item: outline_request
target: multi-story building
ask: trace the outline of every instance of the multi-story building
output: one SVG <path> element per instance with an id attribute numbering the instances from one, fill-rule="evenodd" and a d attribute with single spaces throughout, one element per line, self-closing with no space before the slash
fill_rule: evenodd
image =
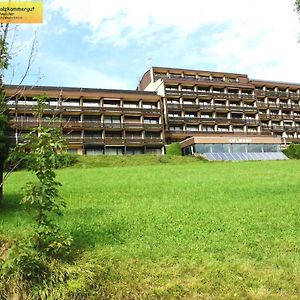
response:
<path id="1" fill-rule="evenodd" d="M 217 151 L 232 153 L 273 152 L 292 142 L 300 143 L 300 84 L 255 80 L 250 80 L 246 74 L 242 74 L 156 67 L 152 67 L 143 76 L 136 91 L 47 87 L 7 86 L 6 91 L 12 118 L 11 123 L 17 142 L 20 135 L 36 125 L 34 113 L 36 103 L 33 97 L 45 93 L 50 99 L 50 105 L 44 117 L 56 117 L 53 126 L 59 126 L 67 141 L 69 150 L 82 154 L 135 154 L 152 152 L 163 153 L 165 145 L 176 141 L 181 142 L 184 153 L 200 153 L 207 149 L 211 154 Z"/>
<path id="2" fill-rule="evenodd" d="M 137 89 L 145 91 L 157 91 L 163 100 L 166 136 L 166 142 L 181 141 L 186 138 L 196 135 L 236 134 L 245 136 L 254 135 L 274 136 L 283 138 L 281 143 L 300 142 L 300 84 L 296 84 L 256 80 L 250 80 L 247 75 L 243 74 L 228 73 L 168 68 L 154 67 L 145 73 Z"/>
<path id="3" fill-rule="evenodd" d="M 14 131 L 14 136 L 17 143 L 21 135 L 37 125 L 35 114 L 37 101 L 33 98 L 42 94 L 48 95 L 50 101 L 43 117 L 46 124 L 51 120 L 51 125 L 61 128 L 63 135 L 66 139 L 69 151 L 81 154 L 129 154 L 152 153 L 162 153 L 165 145 L 161 97 L 153 92 L 143 92 L 120 90 L 88 89 L 73 88 L 14 86 L 6 86 L 6 92 L 11 115 L 11 126 Z"/>

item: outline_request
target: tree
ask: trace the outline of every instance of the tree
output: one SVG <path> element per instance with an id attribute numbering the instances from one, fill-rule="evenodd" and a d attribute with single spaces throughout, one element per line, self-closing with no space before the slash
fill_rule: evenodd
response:
<path id="1" fill-rule="evenodd" d="M 45 252 L 49 255 L 61 255 L 61 252 L 67 252 L 67 248 L 71 245 L 71 239 L 60 234 L 60 229 L 52 220 L 52 214 L 62 215 L 62 209 L 66 204 L 60 199 L 58 188 L 61 184 L 55 180 L 56 176 L 54 171 L 58 157 L 66 148 L 65 142 L 62 137 L 60 129 L 51 126 L 53 121 L 55 122 L 55 118 L 43 120 L 44 111 L 48 104 L 49 100 L 46 94 L 38 97 L 32 98 L 37 102 L 37 106 L 35 116 L 37 120 L 37 127 L 33 128 L 28 134 L 24 136 L 24 142 L 17 145 L 15 149 L 16 153 L 21 152 L 26 153 L 28 157 L 28 168 L 37 176 L 38 182 L 29 182 L 25 189 L 25 196 L 22 203 L 28 204 L 30 208 L 34 210 L 36 215 L 35 219 L 36 223 L 34 241 L 34 247 L 37 251 L 41 251 Z"/>
<path id="2" fill-rule="evenodd" d="M 6 104 L 6 100 L 3 83 L 3 73 L 8 67 L 10 57 L 8 53 L 8 49 L 6 40 L 8 31 L 8 23 L 4 27 L 3 23 L 0 28 L 0 68 L 1 72 L 0 77 L 0 205 L 2 204 L 3 198 L 3 179 L 4 167 L 5 161 L 7 157 L 9 148 L 9 112 L 8 108 Z"/>
<path id="3" fill-rule="evenodd" d="M 300 13 L 300 0 L 295 0 L 295 3 L 294 3 L 296 11 L 299 13 Z"/>

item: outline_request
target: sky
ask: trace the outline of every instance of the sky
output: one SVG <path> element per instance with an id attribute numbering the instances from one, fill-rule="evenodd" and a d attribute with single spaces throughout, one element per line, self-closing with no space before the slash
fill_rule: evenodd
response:
<path id="1" fill-rule="evenodd" d="M 6 83 L 19 84 L 26 70 L 33 39 L 37 40 L 32 63 L 23 84 L 99 88 L 126 89 L 135 89 L 143 74 L 152 66 L 183 68 L 247 74 L 252 79 L 260 79 L 300 83 L 300 18 L 294 10 L 294 0 L 188 0 L 184 1 L 164 0 L 112 0 L 108 1 L 90 0 L 44 0 L 44 20 L 42 24 L 34 25 L 25 24 L 11 27 L 9 40 L 12 53 L 11 65 L 5 76 Z"/>

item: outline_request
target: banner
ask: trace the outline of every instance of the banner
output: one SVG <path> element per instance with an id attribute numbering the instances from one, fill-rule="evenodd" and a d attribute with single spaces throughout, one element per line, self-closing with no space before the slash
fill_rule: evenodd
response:
<path id="1" fill-rule="evenodd" d="M 29 23 L 27 24 L 36 23 L 43 23 L 43 8 L 42 1 L 27 1 L 29 2 L 21 1 L 22 2 L 14 1 L 8 2 L 0 2 L 0 23 Z"/>

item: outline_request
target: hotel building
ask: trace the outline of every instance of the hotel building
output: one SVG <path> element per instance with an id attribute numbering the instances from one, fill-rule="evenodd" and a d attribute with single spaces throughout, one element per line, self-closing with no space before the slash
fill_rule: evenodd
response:
<path id="1" fill-rule="evenodd" d="M 17 143 L 22 135 L 38 124 L 34 115 L 36 108 L 35 96 L 46 94 L 50 101 L 43 117 L 46 125 L 51 120 L 51 126 L 56 126 L 60 128 L 67 142 L 68 150 L 79 154 L 95 155 L 106 154 L 116 155 L 125 154 L 158 153 L 163 153 L 165 141 L 161 97 L 154 92 L 143 92 L 120 90 L 93 89 L 46 87 L 33 87 L 25 86 L 19 87 L 10 85 L 5 87 L 11 116 L 11 126 L 14 132 L 14 137 Z"/>
<path id="2" fill-rule="evenodd" d="M 44 93 L 50 97 L 50 106 L 44 117 L 56 117 L 55 126 L 59 126 L 67 140 L 69 149 L 80 154 L 135 154 L 152 152 L 164 154 L 164 146 L 173 142 L 181 142 L 184 154 L 221 153 L 273 153 L 293 142 L 300 143 L 300 84 L 257 80 L 249 79 L 246 74 L 215 72 L 172 68 L 152 67 L 143 76 L 136 91 L 48 87 L 6 86 L 6 94 L 10 97 L 9 104 L 11 115 L 11 125 L 15 132 L 16 142 L 21 134 L 37 124 L 33 114 L 35 103 L 33 97 Z"/>

